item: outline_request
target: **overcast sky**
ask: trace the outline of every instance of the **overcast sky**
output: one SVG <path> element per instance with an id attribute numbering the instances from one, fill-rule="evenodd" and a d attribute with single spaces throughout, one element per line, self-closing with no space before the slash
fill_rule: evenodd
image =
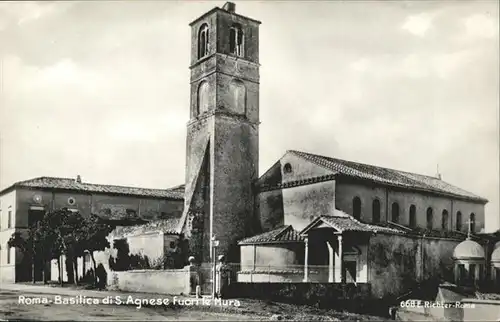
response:
<path id="1" fill-rule="evenodd" d="M 499 218 L 499 144 L 498 137 L 499 69 L 498 0 L 486 1 L 414 1 L 301 2 L 253 1 L 236 2 L 236 12 L 262 21 L 260 33 L 261 84 L 260 89 L 260 170 L 261 174 L 289 149 L 299 150 L 435 176 L 437 163 L 444 180 L 487 198 L 487 228 L 496 229 Z M 222 6 L 224 2 L 166 1 L 91 1 L 79 2 L 0 2 L 1 95 L 0 100 L 0 189 L 21 180 L 39 176 L 81 177 L 88 182 L 163 188 L 184 183 L 186 125 L 189 115 L 189 88 L 190 22 L 215 6 Z"/>

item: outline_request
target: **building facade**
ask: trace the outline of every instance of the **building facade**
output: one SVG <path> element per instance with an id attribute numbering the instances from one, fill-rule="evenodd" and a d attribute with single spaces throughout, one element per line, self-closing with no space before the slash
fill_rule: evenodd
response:
<path id="1" fill-rule="evenodd" d="M 149 189 L 108 185 L 101 185 L 83 182 L 79 175 L 76 179 L 43 177 L 24 181 L 16 183 L 0 192 L 0 277 L 2 281 L 13 282 L 28 281 L 32 280 L 31 260 L 18 249 L 8 247 L 7 243 L 14 232 L 26 230 L 32 224 L 41 219 L 46 212 L 66 208 L 86 216 L 94 213 L 114 226 L 128 225 L 140 222 L 180 218 L 183 208 L 183 186 L 163 190 L 159 189 Z M 41 263 L 37 263 L 35 270 L 36 274 L 35 279 L 39 281 L 42 280 Z"/>

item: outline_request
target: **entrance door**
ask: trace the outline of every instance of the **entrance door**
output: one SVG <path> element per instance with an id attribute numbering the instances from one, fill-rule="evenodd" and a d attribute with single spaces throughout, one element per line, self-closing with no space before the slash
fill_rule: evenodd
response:
<path id="1" fill-rule="evenodd" d="M 357 261 L 345 261 L 343 264 L 343 273 L 345 277 L 346 283 L 352 283 L 356 282 L 357 271 L 356 262 Z"/>

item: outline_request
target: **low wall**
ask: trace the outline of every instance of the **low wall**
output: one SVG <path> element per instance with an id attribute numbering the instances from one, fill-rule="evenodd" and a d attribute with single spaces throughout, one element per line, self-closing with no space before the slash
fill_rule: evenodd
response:
<path id="1" fill-rule="evenodd" d="M 463 299 L 461 302 L 463 306 L 463 321 L 500 321 L 500 300 L 490 300 L 468 299 Z"/>
<path id="2" fill-rule="evenodd" d="M 284 271 L 285 272 L 262 272 L 244 271 L 237 273 L 237 282 L 246 283 L 294 283 L 292 282 L 298 283 L 303 281 L 304 277 L 304 272 L 296 272 L 292 271 L 288 272 Z"/>
<path id="3" fill-rule="evenodd" d="M 250 283 L 237 282 L 230 285 L 227 293 L 227 297 L 252 298 L 297 304 L 303 304 L 312 305 L 325 308 L 344 308 L 356 311 L 363 311 L 364 307 L 372 305 L 371 296 L 371 288 L 370 284 L 359 283 L 355 284 L 316 283 Z"/>
<path id="4" fill-rule="evenodd" d="M 168 270 L 139 270 L 111 272 L 108 277 L 108 284 L 110 289 L 133 292 L 137 292 L 174 295 L 181 294 L 190 294 L 190 273 L 189 269 L 170 269 Z"/>

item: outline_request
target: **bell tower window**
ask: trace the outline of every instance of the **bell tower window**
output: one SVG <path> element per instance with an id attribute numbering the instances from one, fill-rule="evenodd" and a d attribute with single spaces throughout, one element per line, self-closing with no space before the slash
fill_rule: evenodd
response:
<path id="1" fill-rule="evenodd" d="M 207 24 L 203 24 L 200 28 L 198 36 L 198 57 L 199 59 L 204 57 L 208 55 L 209 51 L 209 29 Z"/>
<path id="2" fill-rule="evenodd" d="M 244 57 L 243 51 L 244 35 L 241 26 L 238 24 L 234 24 L 230 29 L 230 53 L 236 55 L 240 57 Z"/>

